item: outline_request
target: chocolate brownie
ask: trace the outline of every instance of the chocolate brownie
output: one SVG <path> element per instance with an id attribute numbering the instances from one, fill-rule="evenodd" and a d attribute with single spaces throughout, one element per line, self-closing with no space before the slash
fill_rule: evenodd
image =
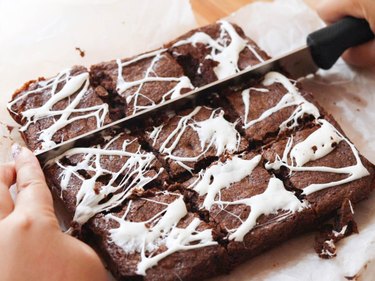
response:
<path id="1" fill-rule="evenodd" d="M 231 106 L 241 119 L 241 126 L 245 133 L 246 138 L 251 142 L 265 143 L 269 139 L 274 139 L 278 134 L 297 127 L 305 120 L 319 118 L 321 109 L 306 99 L 306 96 L 311 99 L 304 91 L 298 88 L 295 81 L 291 81 L 284 75 L 278 72 L 269 72 L 261 80 L 250 87 L 238 92 L 231 92 L 225 96 L 229 101 Z"/>
<path id="2" fill-rule="evenodd" d="M 238 26 L 223 20 L 216 23 L 193 30 L 178 38 L 172 42 L 166 45 L 172 55 L 182 66 L 186 74 L 191 80 L 194 86 L 198 87 L 229 76 L 239 71 L 247 68 L 269 59 L 269 56 L 263 51 L 250 39 L 246 37 L 242 29 Z"/>
<path id="3" fill-rule="evenodd" d="M 251 153 L 242 153 L 244 154 L 226 157 L 210 165 L 207 169 L 202 171 L 195 180 L 190 180 L 187 188 L 191 188 L 199 194 L 197 201 L 196 199 L 197 208 L 222 229 L 226 231 L 227 248 L 231 263 L 236 264 L 256 255 L 268 248 L 280 242 L 289 238 L 299 232 L 307 225 L 313 226 L 315 221 L 315 214 L 306 201 L 299 200 L 295 193 L 286 189 L 282 181 L 271 174 L 264 168 L 262 156 Z"/>
<path id="4" fill-rule="evenodd" d="M 218 94 L 197 103 L 206 105 L 167 113 L 138 125 L 137 133 L 126 131 L 106 136 L 94 146 L 73 148 L 48 163 L 44 169 L 48 183 L 73 217 L 73 224 L 82 230 L 80 237 L 94 245 L 106 260 L 110 269 L 119 280 L 201 280 L 225 272 L 235 265 L 303 231 L 309 230 L 341 208 L 339 223 L 317 240 L 320 255 L 334 254 L 333 242 L 355 231 L 352 204 L 367 197 L 374 187 L 375 168 L 356 150 L 333 119 L 324 112 L 296 83 L 280 73 L 271 72 L 258 81 L 245 83 L 252 86 L 240 91 L 227 93 L 233 89 L 224 89 Z M 196 86 L 200 86 L 250 67 L 269 58 L 236 26 L 224 21 L 191 31 L 161 49 L 126 59 L 92 65 L 90 74 L 84 67 L 74 67 L 52 78 L 29 82 L 15 94 L 9 108 L 14 119 L 21 124 L 24 137 L 29 146 L 35 150 L 44 149 L 118 119 L 182 94 Z"/>
<path id="5" fill-rule="evenodd" d="M 149 188 L 156 185 L 162 189 L 167 179 L 166 173 L 153 153 L 144 151 L 138 142 L 137 138 L 126 133 L 123 133 L 115 136 L 109 136 L 106 143 L 87 148 L 79 147 L 69 150 L 57 158 L 50 160 L 44 170 L 50 187 L 58 194 L 68 210 L 73 216 L 74 223 L 83 224 L 91 217 L 98 213 L 108 210 L 119 205 L 123 202 L 133 189 Z"/>
<path id="6" fill-rule="evenodd" d="M 131 115 L 165 101 L 179 96 L 193 89 L 189 79 L 184 74 L 183 70 L 165 49 L 161 49 L 143 54 L 127 59 L 119 60 L 101 63 L 91 66 L 91 78 L 94 85 L 100 85 L 106 89 L 111 93 L 119 95 L 126 105 L 126 115 Z"/>
<path id="7" fill-rule="evenodd" d="M 72 68 L 61 72 L 57 76 L 47 79 L 41 78 L 36 81 L 31 81 L 27 83 L 13 95 L 12 101 L 8 104 L 8 109 L 13 118 L 22 126 L 20 131 L 28 147 L 32 150 L 37 151 L 51 148 L 56 144 L 73 138 L 93 130 L 106 124 L 111 122 L 108 105 L 102 101 L 101 95 L 106 93 L 104 89 L 97 89 L 93 88 L 89 81 L 89 74 L 86 68 L 80 66 L 76 66 Z"/>
<path id="8" fill-rule="evenodd" d="M 312 205 L 317 215 L 321 217 L 326 215 L 339 208 L 346 198 L 354 203 L 367 197 L 374 187 L 375 180 L 374 176 L 375 172 L 374 166 L 361 156 L 354 146 L 343 133 L 335 121 L 328 117 L 327 120 L 323 119 L 318 119 L 313 127 L 298 131 L 288 138 L 277 141 L 269 148 L 265 151 L 264 156 L 269 162 L 266 167 L 274 171 L 287 180 L 292 188 L 301 192 Z"/>
<path id="9" fill-rule="evenodd" d="M 133 198 L 125 204 L 124 208 L 119 212 L 96 216 L 88 225 L 94 239 L 94 245 L 101 253 L 115 277 L 119 280 L 170 280 L 201 280 L 227 271 L 228 263 L 225 249 L 215 241 L 215 232 L 210 225 L 204 222 L 195 214 L 189 212 L 181 194 L 177 191 L 168 191 L 162 192 L 155 190 L 150 190 L 143 195 Z"/>
<path id="10" fill-rule="evenodd" d="M 169 118 L 166 122 L 154 127 L 152 131 L 147 132 L 145 137 L 152 148 L 159 153 L 160 158 L 162 162 L 166 163 L 168 171 L 173 179 L 177 179 L 185 174 L 196 172 L 207 165 L 225 152 L 232 153 L 240 152 L 246 149 L 248 145 L 247 141 L 241 137 L 235 127 L 237 124 L 229 122 L 225 118 L 225 112 L 222 108 L 215 109 L 199 106 L 191 110 L 187 110 L 179 112 Z"/>

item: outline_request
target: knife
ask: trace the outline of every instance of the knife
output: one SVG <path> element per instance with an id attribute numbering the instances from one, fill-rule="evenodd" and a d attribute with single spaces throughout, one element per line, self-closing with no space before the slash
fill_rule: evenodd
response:
<path id="1" fill-rule="evenodd" d="M 86 147 L 93 144 L 94 141 L 104 137 L 109 131 L 118 130 L 139 124 L 144 120 L 151 118 L 169 110 L 175 110 L 187 106 L 194 106 L 199 99 L 203 97 L 216 92 L 221 89 L 241 84 L 247 81 L 261 77 L 271 70 L 285 69 L 291 78 L 296 79 L 315 73 L 320 68 L 329 70 L 347 48 L 353 47 L 374 39 L 374 34 L 366 20 L 350 17 L 346 17 L 331 25 L 314 32 L 308 35 L 305 46 L 269 60 L 221 80 L 206 85 L 174 99 L 124 118 L 82 135 L 59 144 L 50 149 L 36 153 L 36 155 L 42 165 L 73 147 Z"/>

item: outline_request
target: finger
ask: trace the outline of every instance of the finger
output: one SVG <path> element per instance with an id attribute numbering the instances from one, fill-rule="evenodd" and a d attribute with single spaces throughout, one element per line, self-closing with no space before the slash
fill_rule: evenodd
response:
<path id="1" fill-rule="evenodd" d="M 12 212 L 14 208 L 14 204 L 9 191 L 9 187 L 15 182 L 16 173 L 15 172 L 14 164 L 1 164 L 0 167 L 0 220 L 6 217 Z"/>
<path id="2" fill-rule="evenodd" d="M 53 210 L 53 203 L 51 194 L 45 181 L 45 178 L 38 161 L 31 151 L 16 144 L 12 148 L 12 152 L 15 162 L 17 190 L 17 196 L 15 204 L 15 209 L 25 209 L 36 212 L 40 211 Z"/>
<path id="3" fill-rule="evenodd" d="M 375 64 L 375 40 L 374 40 L 364 44 L 354 47 L 346 51 L 343 55 L 344 60 L 350 64 L 356 66 L 361 67 L 365 67 L 374 66 Z"/>
<path id="4" fill-rule="evenodd" d="M 358 1 L 348 0 L 329 0 L 327 1 L 322 1 L 319 5 L 317 9 L 318 14 L 322 19 L 328 23 L 333 23 L 346 16 L 351 16 L 359 18 L 365 18 L 364 12 L 360 5 L 359 6 Z"/>

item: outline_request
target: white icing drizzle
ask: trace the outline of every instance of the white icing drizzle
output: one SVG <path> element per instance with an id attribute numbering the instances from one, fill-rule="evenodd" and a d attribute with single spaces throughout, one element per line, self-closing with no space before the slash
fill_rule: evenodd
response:
<path id="1" fill-rule="evenodd" d="M 265 75 L 263 82 L 263 86 L 269 86 L 275 83 L 281 83 L 287 92 L 274 107 L 272 107 L 263 112 L 258 118 L 249 121 L 248 118 L 250 111 L 251 98 L 250 91 L 270 92 L 267 88 L 253 88 L 245 89 L 242 93 L 242 97 L 245 109 L 244 122 L 244 128 L 246 129 L 259 122 L 265 119 L 284 108 L 292 106 L 297 106 L 290 117 L 281 123 L 279 127 L 281 131 L 294 128 L 298 125 L 298 119 L 305 115 L 312 115 L 317 119 L 320 115 L 319 111 L 316 106 L 306 100 L 299 92 L 296 86 L 292 84 L 289 79 L 280 73 L 276 72 L 270 72 Z"/>
<path id="2" fill-rule="evenodd" d="M 234 202 L 220 202 L 221 204 L 234 205 L 243 204 L 249 206 L 251 209 L 249 216 L 236 230 L 229 230 L 229 239 L 233 239 L 235 241 L 243 241 L 244 236 L 255 227 L 257 219 L 262 215 L 278 214 L 276 213 L 281 210 L 286 211 L 290 214 L 300 211 L 308 206 L 307 201 L 300 202 L 293 192 L 287 191 L 284 186 L 282 181 L 276 178 L 271 178 L 267 188 L 264 193 L 248 198 L 232 201 Z"/>
<path id="3" fill-rule="evenodd" d="M 258 155 L 250 160 L 246 160 L 235 156 L 231 159 L 228 159 L 225 163 L 221 162 L 206 169 L 201 171 L 199 175 L 199 180 L 195 183 L 193 187 L 189 186 L 194 190 L 201 196 L 205 196 L 205 198 L 202 207 L 208 210 L 210 210 L 215 201 L 220 194 L 221 190 L 228 187 L 233 183 L 238 182 L 250 175 L 255 168 L 259 163 L 262 156 Z"/>
<path id="4" fill-rule="evenodd" d="M 216 151 L 216 156 L 219 156 L 225 152 L 234 152 L 238 150 L 240 143 L 240 135 L 235 128 L 235 124 L 228 122 L 224 117 L 224 113 L 220 108 L 213 111 L 208 119 L 203 121 L 197 122 L 192 118 L 203 108 L 199 106 L 187 115 L 182 116 L 173 132 L 165 140 L 160 147 L 159 152 L 164 155 L 166 159 L 170 159 L 191 172 L 191 168 L 182 162 L 197 162 L 211 147 L 215 147 Z M 191 157 L 186 157 L 172 153 L 179 143 L 183 135 L 188 127 L 192 128 L 198 135 L 201 147 L 201 151 L 198 155 Z M 149 135 L 155 144 L 160 132 L 159 129 L 154 129 L 155 130 Z"/>
<path id="5" fill-rule="evenodd" d="M 81 119 L 87 119 L 91 117 L 95 117 L 98 128 L 102 126 L 108 113 L 108 105 L 104 103 L 103 104 L 82 108 L 77 108 L 78 104 L 87 92 L 90 84 L 88 72 L 84 72 L 75 76 L 71 76 L 71 68 L 61 72 L 56 76 L 46 81 L 39 81 L 37 90 L 26 91 L 8 104 L 8 109 L 14 113 L 18 114 L 12 110 L 12 106 L 21 100 L 27 98 L 28 95 L 48 90 L 51 97 L 45 104 L 40 107 L 32 108 L 20 113 L 27 120 L 26 124 L 21 127 L 19 131 L 26 131 L 30 125 L 47 118 L 53 118 L 54 122 L 51 126 L 45 129 L 39 134 L 38 139 L 41 143 L 41 148 L 36 150 L 36 152 L 54 147 L 56 144 L 52 139 L 55 133 L 66 126 Z M 65 98 L 70 98 L 69 104 L 66 108 L 59 110 L 54 110 L 52 109 L 54 105 Z M 63 82 L 66 84 L 59 90 L 57 90 L 58 85 Z M 72 117 L 70 116 L 75 113 L 80 113 L 76 116 Z M 72 96 L 77 93 L 77 94 L 73 99 Z"/>
<path id="6" fill-rule="evenodd" d="M 214 69 L 215 74 L 219 80 L 239 72 L 238 61 L 240 53 L 247 47 L 261 63 L 264 61 L 262 58 L 249 43 L 238 34 L 233 26 L 227 21 L 222 20 L 218 22 L 220 25 L 220 35 L 218 39 L 214 39 L 204 32 L 196 32 L 189 38 L 178 41 L 172 47 L 176 47 L 188 44 L 192 44 L 194 47 L 198 43 L 208 45 L 212 52 L 205 59 L 211 59 L 218 62 L 218 64 Z M 200 73 L 200 66 L 198 69 L 198 73 Z M 230 39 L 230 43 L 227 37 L 228 35 Z"/>
<path id="7" fill-rule="evenodd" d="M 354 215 L 354 210 L 351 200 L 349 200 L 349 205 L 351 213 Z"/>
<path id="8" fill-rule="evenodd" d="M 163 124 L 157 127 L 154 127 L 153 131 L 149 134 L 150 139 L 154 140 L 153 141 L 153 145 L 157 144 L 156 143 L 157 138 L 158 140 L 159 135 L 162 130 L 163 126 Z"/>
<path id="9" fill-rule="evenodd" d="M 119 227 L 110 230 L 110 237 L 111 241 L 120 247 L 127 253 L 140 253 L 141 259 L 137 266 L 136 274 L 146 275 L 146 270 L 158 264 L 157 263 L 161 260 L 170 255 L 178 251 L 195 249 L 215 245 L 218 243 L 213 241 L 211 228 L 199 232 L 197 229 L 201 222 L 197 217 L 193 219 L 186 228 L 177 227 L 178 222 L 188 214 L 182 195 L 179 195 L 173 202 L 168 204 L 155 201 L 151 201 L 158 204 L 166 205 L 165 209 L 147 221 L 139 222 L 130 221 L 126 219 L 128 213 L 131 207 L 132 201 L 130 201 L 126 211 L 122 217 L 120 218 L 110 214 L 105 217 L 111 219 L 119 223 Z M 155 253 L 162 246 L 166 246 L 166 251 L 159 253 Z"/>
<path id="10" fill-rule="evenodd" d="M 188 77 L 184 76 L 178 77 L 158 77 L 158 76 L 154 68 L 155 64 L 162 58 L 166 50 L 167 49 L 161 49 L 153 52 L 147 53 L 139 56 L 129 61 L 123 62 L 119 59 L 116 60 L 118 68 L 117 89 L 118 93 L 121 94 L 133 87 L 136 87 L 136 91 L 130 95 L 126 96 L 126 102 L 129 104 L 133 103 L 133 110 L 132 115 L 140 111 L 156 105 L 157 103 L 142 93 L 142 89 L 145 84 L 151 82 L 177 82 L 175 86 L 167 92 L 163 94 L 162 99 L 160 103 L 164 102 L 168 99 L 173 99 L 181 95 L 181 90 L 186 88 L 190 89 L 194 88 L 190 81 Z M 144 73 L 144 77 L 142 79 L 133 81 L 125 81 L 125 80 L 122 74 L 123 68 L 146 58 L 152 58 L 151 62 L 147 69 Z M 140 105 L 138 101 L 140 97 L 147 99 L 150 103 L 147 105 Z"/>
<path id="11" fill-rule="evenodd" d="M 284 150 L 282 158 L 278 155 L 276 157 L 274 163 L 266 163 L 266 168 L 269 169 L 279 170 L 282 165 L 287 168 L 292 172 L 301 172 L 305 171 L 329 173 L 346 174 L 349 176 L 344 179 L 332 182 L 317 184 L 314 183 L 309 185 L 303 189 L 303 194 L 308 195 L 320 190 L 344 184 L 361 178 L 369 175 L 369 173 L 362 163 L 358 152 L 354 145 L 346 138 L 332 125 L 327 121 L 323 119 L 319 119 L 316 123 L 320 124 L 320 128 L 315 131 L 304 140 L 293 147 L 293 139 L 289 138 L 286 146 Z M 311 161 L 319 159 L 329 154 L 334 148 L 335 145 L 342 141 L 344 141 L 349 145 L 356 160 L 356 165 L 339 168 L 320 166 L 304 167 L 303 165 Z M 288 154 L 290 159 L 288 162 Z"/>
<path id="12" fill-rule="evenodd" d="M 127 152 L 127 147 L 133 142 L 125 140 L 122 145 L 122 149 L 109 149 L 109 146 L 121 136 L 120 134 L 102 148 L 100 146 L 87 148 L 81 147 L 71 149 L 58 157 L 49 161 L 47 165 L 56 164 L 64 170 L 60 175 L 61 180 L 60 184 L 63 191 L 69 188 L 69 183 L 73 175 L 82 180 L 82 183 L 76 197 L 77 204 L 74 216 L 73 221 L 81 225 L 88 221 L 91 217 L 103 211 L 106 211 L 121 204 L 129 195 L 131 190 L 135 188 L 141 188 L 156 178 L 162 172 L 162 168 L 154 177 L 149 177 L 145 175 L 150 168 L 156 157 L 152 153 L 142 152 L 140 146 L 135 153 Z M 128 158 L 122 167 L 117 171 L 111 171 L 102 167 L 100 161 L 103 156 L 113 157 L 116 156 Z M 61 158 L 83 154 L 83 159 L 75 165 L 64 165 L 60 162 Z M 95 189 L 98 178 L 104 175 L 111 175 L 107 184 Z M 92 176 L 88 179 L 82 177 L 79 173 L 80 170 L 84 170 Z M 113 196 L 105 202 L 100 202 L 111 194 Z"/>
<path id="13" fill-rule="evenodd" d="M 201 207 L 210 210 L 213 205 L 217 205 L 224 210 L 227 205 L 246 205 L 250 207 L 251 211 L 247 219 L 243 221 L 235 215 L 231 214 L 241 221 L 241 225 L 237 228 L 228 230 L 230 240 L 239 241 L 243 241 L 244 236 L 253 229 L 259 216 L 263 215 L 275 214 L 280 210 L 289 211 L 280 220 L 284 219 L 294 212 L 299 211 L 307 206 L 306 202 L 301 203 L 293 193 L 286 190 L 282 182 L 276 178 L 271 178 L 267 188 L 264 193 L 247 198 L 231 201 L 223 201 L 221 198 L 221 189 L 230 188 L 231 184 L 238 182 L 250 175 L 261 160 L 261 156 L 258 155 L 249 160 L 242 159 L 237 156 L 235 156 L 223 163 L 221 162 L 208 168 L 207 170 L 201 172 L 198 179 L 189 187 L 197 191 L 200 196 L 205 196 L 204 200 Z"/>

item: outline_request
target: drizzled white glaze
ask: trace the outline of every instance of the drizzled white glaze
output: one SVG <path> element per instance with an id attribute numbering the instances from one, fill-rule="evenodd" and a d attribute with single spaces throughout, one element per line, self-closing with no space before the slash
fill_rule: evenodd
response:
<path id="1" fill-rule="evenodd" d="M 41 141 L 41 148 L 36 150 L 36 152 L 54 147 L 56 144 L 53 140 L 54 134 L 61 129 L 70 124 L 81 119 L 87 119 L 93 116 L 96 120 L 96 125 L 98 128 L 102 126 L 108 113 L 108 105 L 104 103 L 102 104 L 89 107 L 77 108 L 78 105 L 88 90 L 90 84 L 88 72 L 84 72 L 75 76 L 71 76 L 71 69 L 67 69 L 67 70 L 60 72 L 57 76 L 46 81 L 39 81 L 36 90 L 26 91 L 21 95 L 8 104 L 8 109 L 14 113 L 18 114 L 12 110 L 12 106 L 21 100 L 27 98 L 28 95 L 37 93 L 43 91 L 48 91 L 51 96 L 49 100 L 45 104 L 40 107 L 32 108 L 20 113 L 27 120 L 26 124 L 21 127 L 19 131 L 26 131 L 30 125 L 47 118 L 53 118 L 54 122 L 50 127 L 43 129 L 38 136 L 38 140 Z M 68 106 L 60 110 L 56 110 L 52 109 L 54 105 L 65 98 L 70 98 Z M 61 82 L 66 84 L 59 90 L 56 89 Z M 73 113 L 79 113 L 79 115 L 72 117 Z M 73 98 L 71 97 L 75 94 L 77 95 Z"/>
<path id="2" fill-rule="evenodd" d="M 197 122 L 193 118 L 203 108 L 199 106 L 187 115 L 181 117 L 175 129 L 170 134 L 162 144 L 159 149 L 159 152 L 164 155 L 166 159 L 170 159 L 191 172 L 191 168 L 182 162 L 196 162 L 213 146 L 216 150 L 216 156 L 219 156 L 226 151 L 232 153 L 238 150 L 240 143 L 240 135 L 235 128 L 235 124 L 228 122 L 224 117 L 224 113 L 220 108 L 213 111 L 207 120 Z M 198 135 L 200 141 L 201 149 L 200 153 L 198 155 L 191 157 L 186 157 L 175 154 L 173 152 L 178 145 L 187 128 L 193 129 Z M 155 143 L 160 133 L 161 128 L 155 128 L 153 132 L 149 135 L 152 140 Z"/>
<path id="3" fill-rule="evenodd" d="M 274 107 L 272 107 L 263 112 L 258 118 L 251 120 L 247 120 L 250 112 L 251 98 L 251 91 L 269 92 L 268 88 L 253 88 L 245 89 L 242 93 L 242 97 L 244 105 L 244 109 L 245 114 L 243 118 L 244 122 L 244 128 L 246 129 L 259 122 L 265 119 L 284 108 L 291 106 L 296 106 L 296 107 L 291 116 L 280 124 L 280 130 L 291 129 L 298 125 L 298 119 L 305 115 L 311 115 L 317 118 L 320 116 L 319 110 L 311 103 L 306 100 L 299 92 L 296 86 L 292 84 L 289 79 L 280 73 L 276 72 L 270 72 L 265 75 L 263 82 L 263 86 L 269 86 L 275 83 L 281 83 L 287 92 Z"/>
<path id="4" fill-rule="evenodd" d="M 278 170 L 283 166 L 287 168 L 292 172 L 301 172 L 305 171 L 329 173 L 345 174 L 349 176 L 339 181 L 317 184 L 313 183 L 303 189 L 303 194 L 308 195 L 320 190 L 344 184 L 361 178 L 369 175 L 369 173 L 362 163 L 358 151 L 350 141 L 346 138 L 332 125 L 327 121 L 323 119 L 319 119 L 316 123 L 320 124 L 320 128 L 315 131 L 304 140 L 293 147 L 293 139 L 289 138 L 282 157 L 277 155 L 275 161 L 272 163 L 267 163 L 265 168 L 270 169 Z M 329 154 L 333 150 L 335 145 L 344 140 L 349 145 L 356 160 L 356 165 L 339 168 L 320 166 L 304 167 L 303 165 L 311 161 L 319 159 Z"/>
<path id="5" fill-rule="evenodd" d="M 271 178 L 265 192 L 254 196 L 233 201 L 225 201 L 221 199 L 221 190 L 229 188 L 233 183 L 238 182 L 251 175 L 252 172 L 260 162 L 261 156 L 258 155 L 249 160 L 242 159 L 237 156 L 232 157 L 223 163 L 221 162 L 208 168 L 207 170 L 201 172 L 198 179 L 189 187 L 197 191 L 200 196 L 204 196 L 204 200 L 201 207 L 210 210 L 213 205 L 217 205 L 224 210 L 228 212 L 225 208 L 230 205 L 247 205 L 252 209 L 245 221 L 241 221 L 241 225 L 237 228 L 228 230 L 230 240 L 239 241 L 243 241 L 244 236 L 253 229 L 259 216 L 263 215 L 275 214 L 281 210 L 289 212 L 283 216 L 283 220 L 291 214 L 302 209 L 307 206 L 306 202 L 301 203 L 293 193 L 286 190 L 282 182 L 276 178 Z"/>
<path id="6" fill-rule="evenodd" d="M 201 222 L 197 217 L 193 219 L 186 228 L 177 227 L 178 222 L 188 214 L 182 195 L 177 195 L 177 197 L 173 202 L 169 204 L 153 201 L 154 203 L 165 205 L 165 209 L 147 221 L 139 222 L 133 222 L 126 219 L 127 215 L 131 208 L 132 201 L 130 201 L 127 209 L 122 218 L 109 214 L 105 218 L 114 220 L 119 223 L 119 227 L 110 230 L 110 237 L 111 241 L 120 247 L 127 253 L 140 253 L 141 258 L 138 264 L 136 273 L 142 275 L 146 275 L 146 271 L 157 264 L 162 259 L 178 251 L 195 249 L 218 244 L 212 239 L 212 229 L 207 229 L 199 232 L 197 229 Z M 155 253 L 161 246 L 166 246 L 166 251 L 159 253 Z"/>
<path id="7" fill-rule="evenodd" d="M 205 196 L 205 198 L 202 206 L 209 211 L 220 195 L 220 190 L 227 188 L 232 184 L 240 181 L 251 174 L 253 170 L 259 163 L 261 157 L 259 154 L 250 160 L 246 160 L 235 156 L 225 162 L 221 162 L 206 169 L 201 171 L 199 175 L 199 180 L 190 187 L 194 190 L 201 196 Z"/>
<path id="8" fill-rule="evenodd" d="M 64 170 L 60 175 L 61 181 L 60 183 L 62 190 L 68 189 L 70 181 L 74 175 L 83 181 L 76 196 L 77 203 L 73 221 L 81 225 L 88 221 L 94 215 L 120 205 L 128 196 L 133 188 L 141 188 L 156 178 L 158 174 L 153 177 L 149 177 L 145 175 L 150 168 L 156 157 L 152 153 L 142 152 L 140 148 L 134 153 L 128 152 L 127 147 L 133 142 L 126 140 L 124 141 L 121 149 L 109 149 L 109 146 L 121 136 L 121 134 L 114 138 L 105 147 L 75 148 L 69 150 L 55 159 L 49 161 L 47 165 L 56 164 Z M 122 167 L 117 171 L 111 171 L 102 167 L 100 161 L 103 156 L 113 157 L 116 156 L 128 158 Z M 83 155 L 82 160 L 75 165 L 64 165 L 59 161 L 65 157 L 67 157 L 75 155 Z M 95 188 L 99 177 L 104 175 L 111 175 L 108 184 Z M 88 179 L 82 177 L 79 173 L 80 170 L 84 170 L 92 176 Z M 113 196 L 105 202 L 100 202 L 112 193 Z M 162 168 L 159 172 L 161 174 Z"/>
<path id="9" fill-rule="evenodd" d="M 249 216 L 236 230 L 229 230 L 229 239 L 236 241 L 243 241 L 244 236 L 255 227 L 257 219 L 262 215 L 278 214 L 276 213 L 281 210 L 286 211 L 291 214 L 301 210 L 308 206 L 307 202 L 300 202 L 296 196 L 291 192 L 286 190 L 282 181 L 276 178 L 271 178 L 267 188 L 263 193 L 252 197 L 233 201 L 234 202 L 219 202 L 222 204 L 235 205 L 243 204 L 249 206 L 251 209 Z"/>
<path id="10" fill-rule="evenodd" d="M 220 35 L 218 39 L 214 39 L 204 32 L 196 32 L 191 37 L 178 41 L 172 47 L 176 47 L 188 44 L 192 44 L 194 47 L 198 43 L 207 45 L 211 49 L 211 53 L 205 59 L 211 59 L 219 63 L 214 69 L 214 71 L 218 79 L 222 79 L 240 71 L 238 64 L 239 54 L 247 47 L 261 63 L 264 61 L 262 58 L 249 43 L 238 34 L 233 26 L 228 22 L 223 20 L 218 22 L 220 25 Z M 200 73 L 200 66 L 198 69 L 198 73 Z"/>
<path id="11" fill-rule="evenodd" d="M 166 49 L 161 49 L 153 52 L 147 53 L 139 56 L 131 60 L 122 63 L 120 59 L 116 60 L 118 68 L 117 86 L 116 88 L 119 94 L 123 94 L 124 92 L 131 88 L 136 87 L 135 92 L 127 96 L 126 99 L 127 104 L 133 104 L 133 110 L 132 115 L 140 111 L 156 105 L 156 101 L 153 100 L 142 93 L 143 86 L 147 83 L 152 82 L 176 82 L 176 85 L 170 90 L 163 94 L 162 99 L 160 103 L 164 102 L 168 99 L 172 99 L 177 97 L 181 95 L 181 90 L 186 88 L 190 89 L 194 88 L 191 83 L 188 77 L 184 76 L 178 77 L 159 77 L 156 72 L 154 68 L 157 63 L 164 55 Z M 122 72 L 124 67 L 125 67 L 140 61 L 147 58 L 152 58 L 151 62 L 147 69 L 144 73 L 144 77 L 142 79 L 133 81 L 125 81 Z M 150 104 L 146 105 L 140 105 L 138 100 L 141 97 L 148 100 Z"/>

